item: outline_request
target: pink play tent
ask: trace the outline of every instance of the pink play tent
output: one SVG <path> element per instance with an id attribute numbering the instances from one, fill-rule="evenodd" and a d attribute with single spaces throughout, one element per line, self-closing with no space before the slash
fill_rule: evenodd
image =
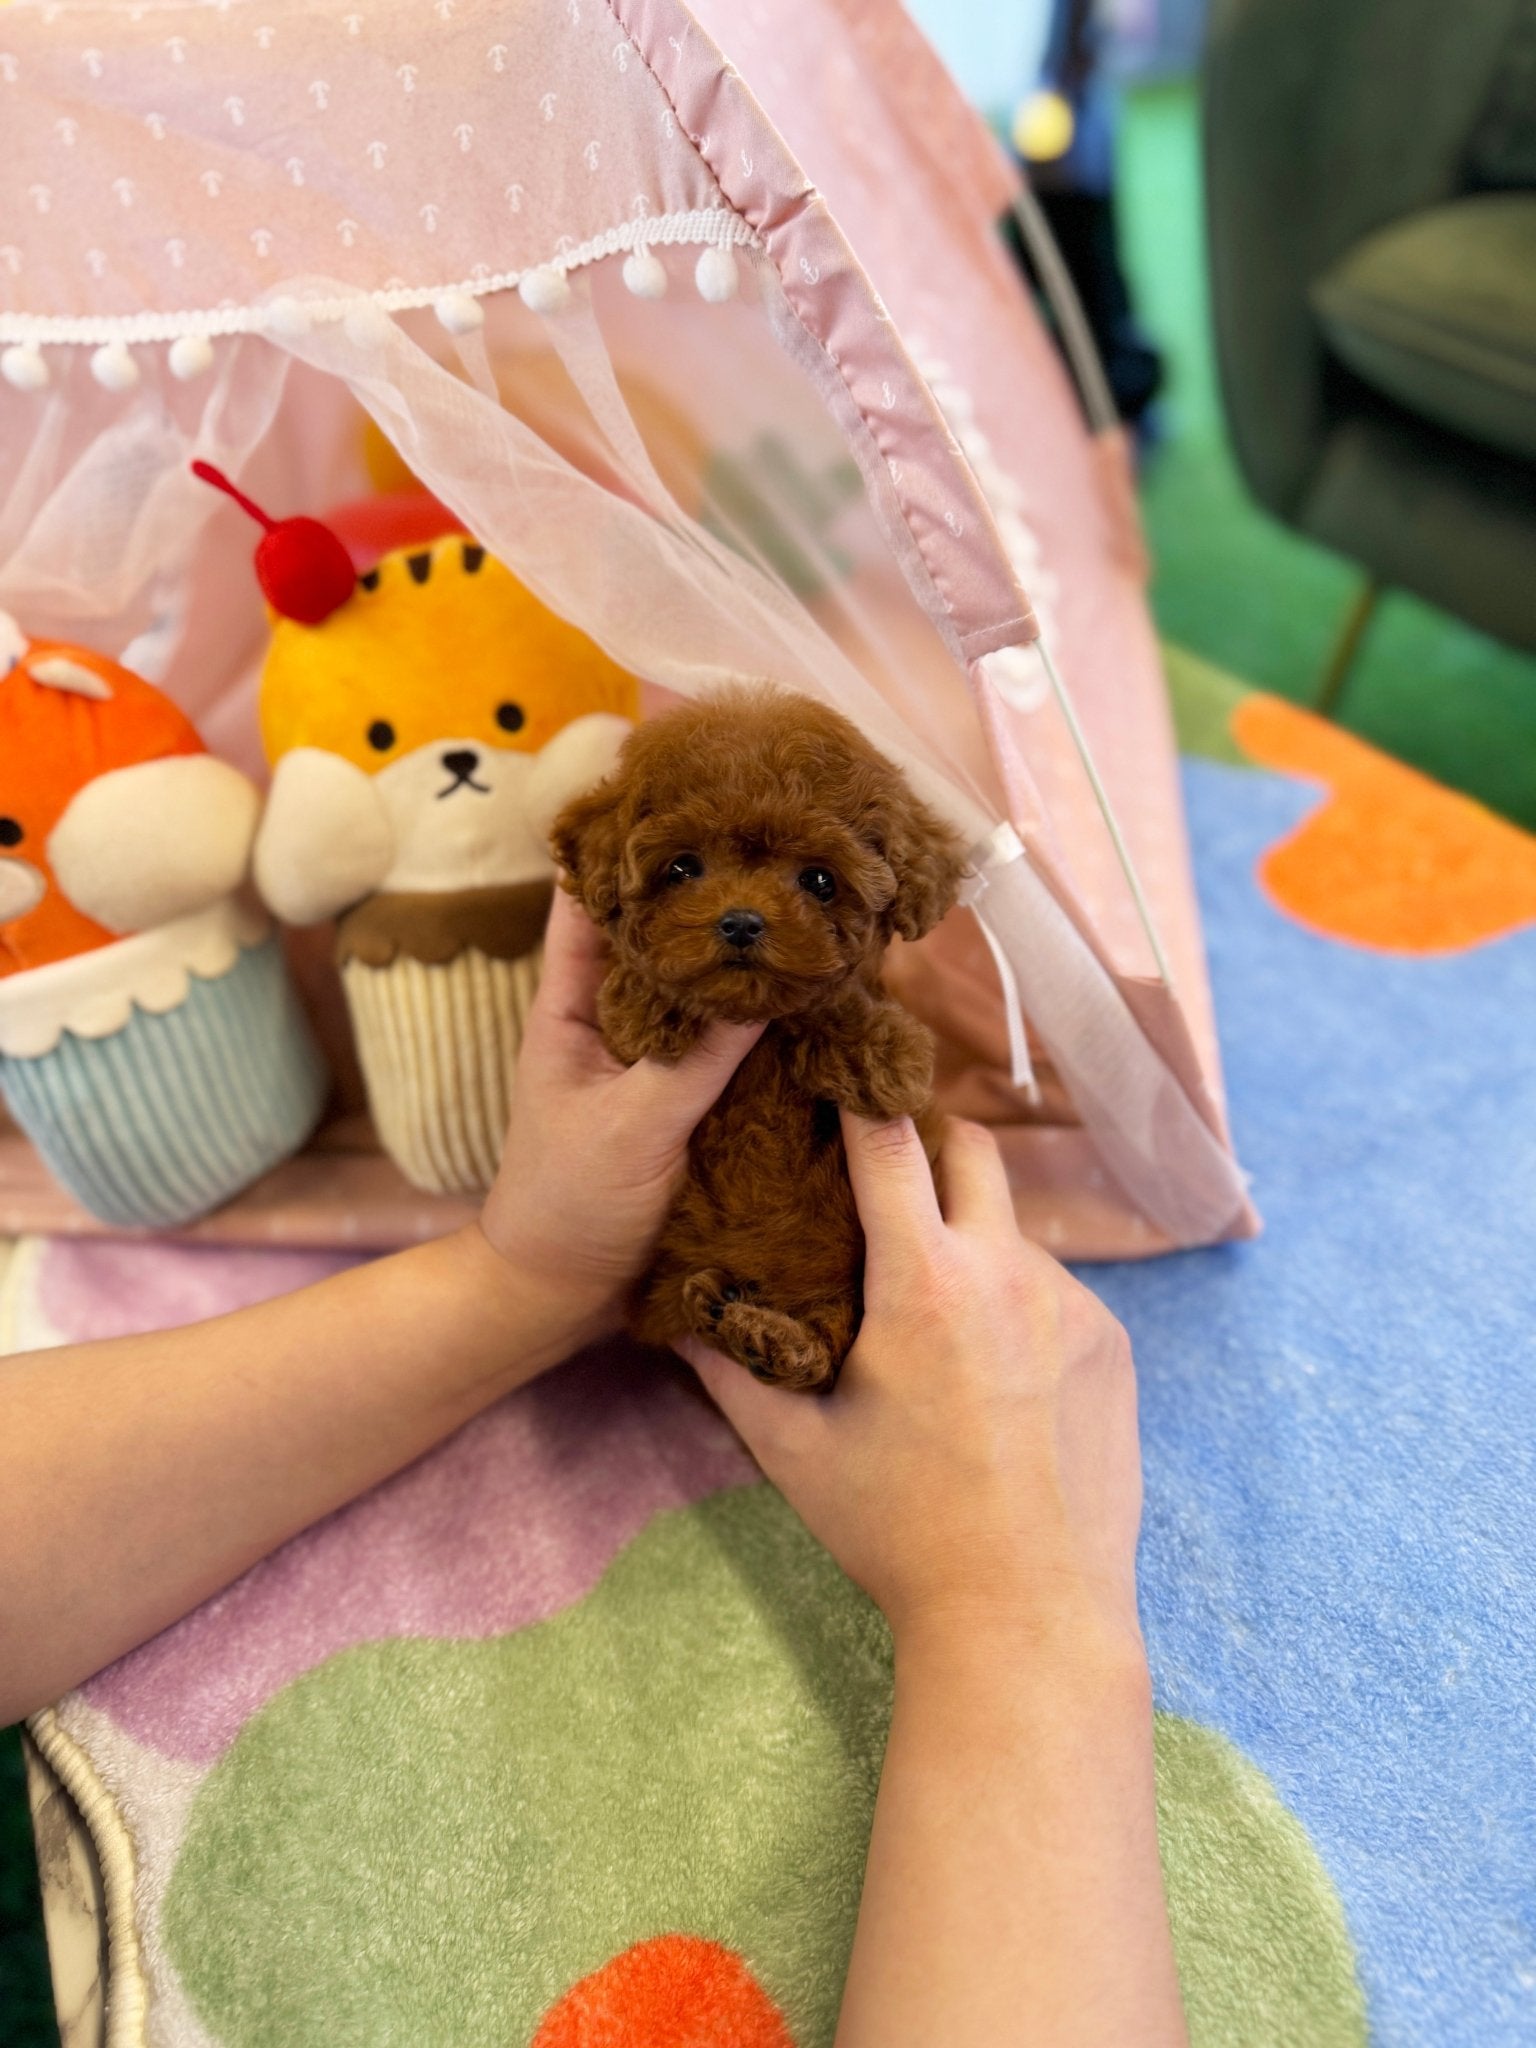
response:
<path id="1" fill-rule="evenodd" d="M 217 463 L 278 512 L 315 511 L 410 473 L 546 601 L 642 679 L 655 703 L 736 676 L 768 676 L 835 704 L 908 769 L 975 847 L 972 903 L 892 967 L 901 995 L 939 1031 L 944 1101 L 999 1128 L 1024 1224 L 1060 1250 L 1115 1255 L 1247 1234 L 1254 1221 L 1227 1139 L 1171 736 L 1123 458 L 1113 435 L 1092 434 L 995 226 L 1020 196 L 1012 171 L 894 0 L 411 0 L 216 0 L 216 5 L 19 0 L 0 13 L 0 116 L 7 197 L 0 237 L 0 604 L 33 631 L 99 646 L 164 681 L 225 754 L 257 767 L 253 687 L 264 631 L 245 522 L 188 475 L 194 455 Z M 430 1205 L 391 1197 L 384 1167 L 331 1144 L 205 1227 L 232 1234 L 383 1241 L 442 1223 Z M 0 1227 L 60 1225 L 14 1136 L 0 1142 Z"/>

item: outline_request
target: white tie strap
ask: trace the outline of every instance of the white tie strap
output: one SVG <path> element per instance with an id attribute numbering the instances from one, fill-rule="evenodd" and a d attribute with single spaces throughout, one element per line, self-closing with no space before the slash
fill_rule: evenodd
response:
<path id="1" fill-rule="evenodd" d="M 1024 1009 L 1017 977 L 1020 964 L 1030 977 L 1030 1022 L 1056 1069 L 1104 1164 L 1143 1215 L 1177 1245 L 1203 1244 L 1227 1234 L 1247 1208 L 1245 1180 L 1216 1128 L 1207 1121 L 1144 1032 L 1125 995 L 1039 873 L 1012 826 L 1003 823 L 978 845 L 970 857 L 976 872 L 967 892 L 1003 981 L 1016 1082 L 1019 1078 Z"/>
<path id="2" fill-rule="evenodd" d="M 991 953 L 1003 992 L 1008 1035 L 1012 1084 L 1023 1091 L 1032 1106 L 1038 1106 L 1041 1098 L 1030 1055 L 1025 1014 L 1017 974 L 982 906 L 991 872 L 1024 856 L 1024 847 L 1014 827 L 1005 820 L 966 857 L 972 872 L 961 886 L 959 901 L 971 910 Z"/>

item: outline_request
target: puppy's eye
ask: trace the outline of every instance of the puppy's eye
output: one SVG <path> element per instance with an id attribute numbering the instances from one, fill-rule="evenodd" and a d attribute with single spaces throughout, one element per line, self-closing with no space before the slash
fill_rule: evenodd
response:
<path id="1" fill-rule="evenodd" d="M 822 903 L 830 902 L 837 892 L 836 878 L 828 868 L 814 864 L 802 870 L 798 877 L 799 886 Z"/>
<path id="2" fill-rule="evenodd" d="M 17 820 L 8 816 L 0 816 L 0 847 L 10 848 L 19 844 L 24 836 L 23 828 Z"/>
<path id="3" fill-rule="evenodd" d="M 672 887 L 701 876 L 703 872 L 703 862 L 696 854 L 684 853 L 673 858 L 664 869 L 661 878 L 665 886 Z"/>
<path id="4" fill-rule="evenodd" d="M 386 720 L 377 720 L 369 726 L 366 737 L 370 746 L 377 751 L 383 752 L 388 751 L 395 745 L 396 733 L 392 725 Z"/>
<path id="5" fill-rule="evenodd" d="M 515 702 L 507 701 L 498 705 L 495 715 L 497 725 L 503 730 L 509 733 L 517 733 L 526 722 L 526 716 L 522 707 Z"/>

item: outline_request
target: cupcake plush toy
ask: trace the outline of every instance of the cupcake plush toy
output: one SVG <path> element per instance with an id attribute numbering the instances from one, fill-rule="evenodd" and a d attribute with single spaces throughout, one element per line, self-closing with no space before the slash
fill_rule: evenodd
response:
<path id="1" fill-rule="evenodd" d="M 100 1220 L 119 1227 L 175 1227 L 221 1204 L 301 1145 L 319 1116 L 328 1084 L 266 916 L 244 893 L 260 802 L 247 778 L 209 754 L 189 720 L 156 688 L 97 652 L 28 639 L 0 613 L 0 1086 L 7 1108 L 64 1186 Z"/>
<path id="2" fill-rule="evenodd" d="M 337 919 L 336 955 L 380 1144 L 414 1185 L 432 1191 L 480 1191 L 494 1179 L 507 1126 L 511 1080 L 538 977 L 554 877 L 547 832 L 563 804 L 606 773 L 639 710 L 638 684 L 583 634 L 553 614 L 493 556 L 462 532 L 386 553 L 359 577 L 340 538 L 313 518 L 274 521 L 205 464 L 197 472 L 229 493 L 266 529 L 255 558 L 273 629 L 260 687 L 261 732 L 274 775 L 254 860 L 262 897 L 283 920 L 301 926 Z"/>

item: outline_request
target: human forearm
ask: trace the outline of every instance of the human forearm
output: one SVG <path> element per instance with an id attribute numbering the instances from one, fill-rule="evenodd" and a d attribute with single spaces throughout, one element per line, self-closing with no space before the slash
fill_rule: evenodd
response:
<path id="1" fill-rule="evenodd" d="M 766 1385 L 690 1339 L 678 1345 L 806 1525 L 890 1619 L 897 1647 L 895 1705 L 838 2040 L 839 2048 L 1103 2048 L 1182 2048 L 1185 2037 L 1157 1855 L 1150 1691 L 1136 1615 L 1135 1558 L 1142 1494 L 1133 1363 L 1127 1336 L 1099 1302 L 1017 1230 L 1009 1181 L 994 1139 L 976 1126 L 947 1123 L 934 1171 L 911 1123 L 871 1125 L 845 1114 L 842 1133 L 867 1248 L 864 1322 L 833 1393 L 816 1402 Z"/>
<path id="2" fill-rule="evenodd" d="M 1138 1645 L 1117 1628 L 1054 1618 L 1049 1626 L 980 1625 L 972 1618 L 916 1625 L 898 1639 L 895 1706 L 837 2048 L 996 2048 L 1014 2041 L 1040 2048 L 1181 2048 L 1186 2039 L 1157 1854 L 1149 1681 Z"/>
<path id="3" fill-rule="evenodd" d="M 0 1724 L 35 1708 L 178 1617 L 299 1530 L 402 1467 L 506 1391 L 564 1355 L 586 1336 L 551 1292 L 506 1265 L 473 1229 L 206 1324 L 0 1361 Z"/>
<path id="4" fill-rule="evenodd" d="M 593 1013 L 606 958 L 601 934 L 563 895 L 546 932 L 541 985 L 524 1033 L 501 1172 L 475 1228 L 219 1320 L 175 1331 L 0 1361 L 0 1724 L 34 1708 L 176 1619 L 299 1530 L 410 1462 L 498 1397 L 619 1322 L 625 1295 L 654 1245 L 695 1126 L 761 1028 L 714 1031 L 670 1070 L 647 1060 L 627 1069 L 604 1048 Z"/>

